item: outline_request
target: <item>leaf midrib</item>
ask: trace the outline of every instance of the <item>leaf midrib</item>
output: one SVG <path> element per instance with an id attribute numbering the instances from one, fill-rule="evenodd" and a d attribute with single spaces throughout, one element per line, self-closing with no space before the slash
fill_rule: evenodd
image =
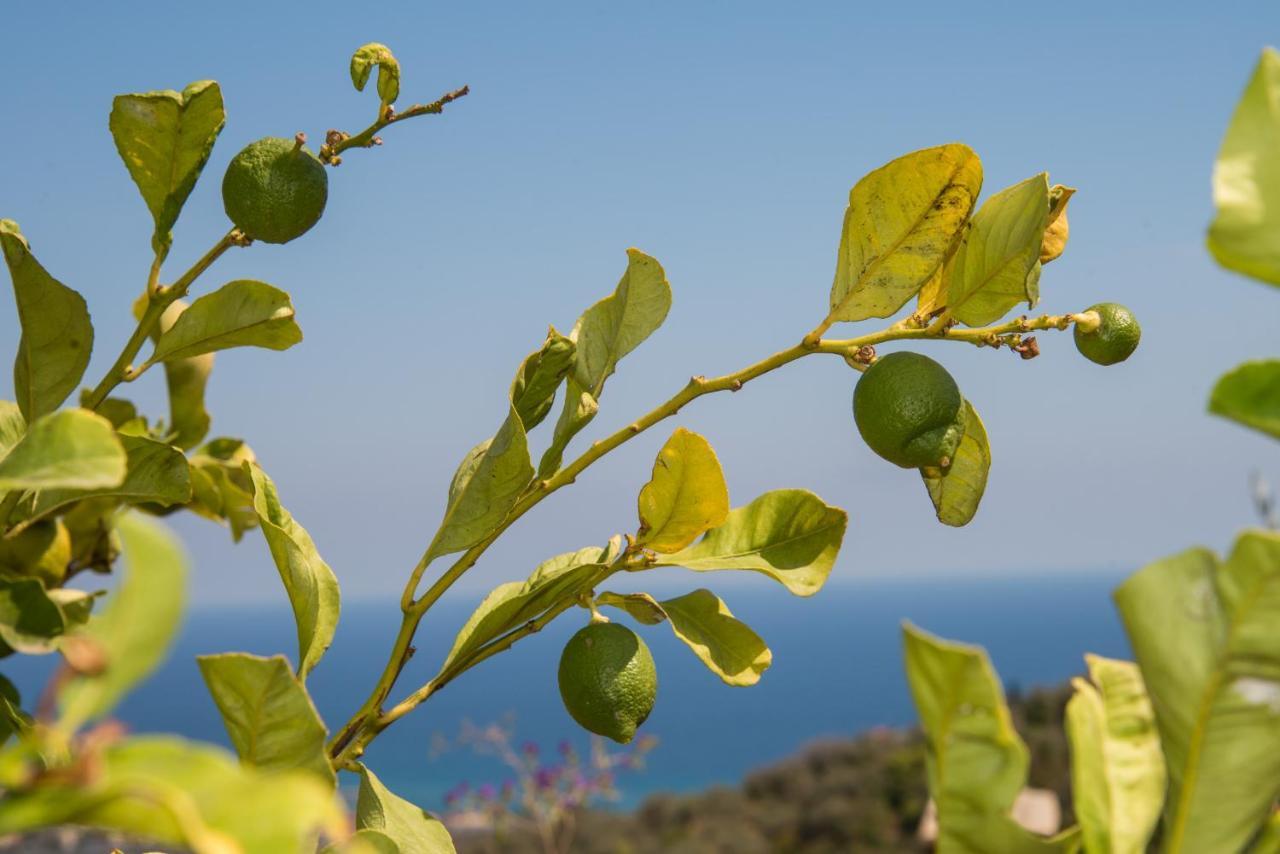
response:
<path id="1" fill-rule="evenodd" d="M 1221 655 L 1217 657 L 1213 674 L 1201 699 L 1184 768 L 1184 773 L 1167 851 L 1174 852 L 1181 851 L 1186 831 L 1190 805 L 1196 786 L 1209 719 L 1221 688 L 1225 674 L 1225 668 L 1236 632 L 1240 624 L 1261 598 L 1261 589 L 1272 579 L 1264 575 L 1247 589 L 1247 595 L 1243 598 L 1244 606 L 1234 611 L 1239 619 L 1232 619 L 1229 624 Z"/>

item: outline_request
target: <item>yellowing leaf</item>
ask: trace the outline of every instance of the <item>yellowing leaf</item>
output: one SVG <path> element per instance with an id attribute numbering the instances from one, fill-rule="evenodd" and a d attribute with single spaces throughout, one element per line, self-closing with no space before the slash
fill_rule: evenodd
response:
<path id="1" fill-rule="evenodd" d="M 964 144 L 949 144 L 907 154 L 866 175 L 852 188 L 845 214 L 827 323 L 890 316 L 911 299 L 941 267 L 961 236 L 982 186 L 982 167 L 977 155 Z"/>
<path id="2" fill-rule="evenodd" d="M 1143 854 L 1160 815 L 1167 783 L 1167 777 L 1154 715 L 1139 669 L 1131 662 L 1086 655 L 1091 681 L 1073 679 L 1075 693 L 1066 707 L 1066 726 L 1071 745 L 1071 772 L 1075 811 L 1080 822 L 1086 851 L 1114 854 Z"/>
<path id="3" fill-rule="evenodd" d="M 671 553 L 686 547 L 708 530 L 723 523 L 729 511 L 728 491 L 720 465 L 713 449 L 704 437 L 679 427 L 659 452 L 650 481 L 642 488 L 637 501 L 641 525 L 635 542 L 660 553 Z"/>
<path id="4" fill-rule="evenodd" d="M 454 854 L 455 849 L 449 834 L 441 822 L 421 808 L 389 791 L 367 766 L 361 765 L 359 771 L 361 780 L 357 800 L 357 825 L 359 829 L 380 831 L 396 843 L 404 854 Z"/>
<path id="5" fill-rule="evenodd" d="M 1148 565 L 1129 578 L 1113 594 L 1152 703 L 1169 774 L 1169 787 L 1162 833 L 1162 850 L 1170 854 L 1190 854 L 1208 851 L 1240 851 L 1270 815 L 1280 791 L 1280 533 L 1249 530 L 1239 537 L 1225 563 L 1207 549 L 1192 549 Z"/>
<path id="6" fill-rule="evenodd" d="M 295 312 L 288 294 L 265 283 L 252 280 L 238 280 L 227 284 L 217 290 L 198 299 L 178 315 L 170 327 L 159 336 L 149 364 L 176 359 L 187 359 L 219 350 L 242 346 L 253 346 L 276 350 L 287 349 L 302 340 L 302 333 L 295 320 Z"/>
<path id="7" fill-rule="evenodd" d="M 168 843 L 203 854 L 296 854 L 315 850 L 315 841 L 322 832 L 332 838 L 344 834 L 345 816 L 331 789 L 309 772 L 265 772 L 242 765 L 223 749 L 170 736 L 148 736 L 124 739 L 105 748 L 91 764 L 95 772 L 88 775 L 55 775 L 21 791 L 8 791 L 0 806 L 0 827 L 6 834 L 59 824 L 74 824 L 112 829 Z"/>
<path id="8" fill-rule="evenodd" d="M 598 401 L 606 381 L 614 372 L 619 361 L 633 350 L 658 328 L 667 316 L 671 303 L 671 290 L 662 267 L 655 259 L 634 248 L 627 250 L 628 266 L 614 293 L 588 308 L 579 319 L 570 336 L 576 343 L 575 376 L 580 387 Z"/>
<path id="9" fill-rule="evenodd" d="M 102 615 L 92 618 L 83 631 L 105 652 L 106 668 L 100 674 L 78 676 L 65 683 L 60 690 L 61 725 L 70 731 L 111 711 L 123 696 L 162 662 L 178 629 L 186 596 L 187 558 L 176 538 L 158 523 L 135 513 L 121 517 L 116 526 L 123 543 L 123 578 Z"/>
<path id="10" fill-rule="evenodd" d="M 940 522 L 955 527 L 966 525 L 974 516 L 984 493 L 991 461 L 990 447 L 984 425 L 971 404 L 964 400 L 965 433 L 948 468 L 944 469 L 921 469 L 921 474 Z"/>
<path id="11" fill-rule="evenodd" d="M 1280 53 L 1268 47 L 1263 53 L 1233 115 L 1213 170 L 1213 198 L 1217 212 L 1208 232 L 1208 248 L 1220 265 L 1271 284 L 1280 285 L 1280 124 Z"/>
<path id="12" fill-rule="evenodd" d="M 154 218 L 153 248 L 162 259 L 172 242 L 172 229 L 211 152 L 217 137 L 226 122 L 223 101 L 219 85 L 211 80 L 189 84 L 181 93 L 170 90 L 116 96 L 108 122 L 118 151 Z"/>
<path id="13" fill-rule="evenodd" d="M 766 493 L 745 506 L 731 510 L 723 524 L 709 531 L 701 540 L 674 554 L 658 556 L 656 566 L 681 566 L 695 571 L 744 570 L 762 573 L 780 582 L 796 595 L 810 596 L 822 588 L 834 564 L 848 523 L 848 516 L 843 510 L 826 504 L 813 493 L 797 489 L 782 489 Z"/>
<path id="14" fill-rule="evenodd" d="M 310 770 L 332 787 L 337 784 L 325 751 L 326 729 L 305 688 L 292 672 L 288 660 L 279 655 L 268 658 L 241 653 L 226 653 L 197 657 L 201 673 L 220 712 L 229 736 L 243 762 L 265 770 Z"/>
<path id="15" fill-rule="evenodd" d="M 605 591 L 596 597 L 596 603 L 625 610 L 639 622 L 651 626 L 668 620 L 675 635 L 722 681 L 731 686 L 748 686 L 756 684 L 772 661 L 772 653 L 762 639 L 742 621 L 736 618 L 721 599 L 709 590 L 699 589 L 691 593 L 659 602 L 647 593 L 619 594 Z"/>
<path id="16" fill-rule="evenodd" d="M 607 575 L 607 564 L 614 560 L 620 550 L 620 540 L 616 538 L 603 548 L 588 547 L 575 552 L 558 555 L 541 563 L 524 582 L 507 582 L 492 590 L 472 614 L 458 633 L 441 669 L 445 670 L 456 661 L 529 620 L 537 617 L 558 603 L 589 591 L 595 579 Z"/>
<path id="17" fill-rule="evenodd" d="M 526 433 L 513 404 L 506 419 L 495 436 L 472 448 L 459 466 L 450 485 L 444 518 L 428 550 L 428 559 L 467 549 L 481 541 L 500 526 L 534 476 L 528 450 Z"/>
<path id="18" fill-rule="evenodd" d="M 1028 750 L 1014 729 L 1000 682 L 983 648 L 945 641 L 905 623 L 903 631 L 907 678 L 929 749 L 926 755 L 930 792 L 937 807 L 939 825 L 937 851 L 952 854 L 988 854 L 994 852 L 1071 851 L 1068 840 L 1040 838 L 1016 824 L 1010 814 L 1017 795 L 1026 785 L 1029 762 Z"/>
<path id="19" fill-rule="evenodd" d="M 1055 184 L 1050 190 L 1050 210 L 1047 224 L 1041 246 L 1039 259 L 1042 264 L 1046 264 L 1060 257 L 1064 251 L 1069 238 L 1069 225 L 1067 215 L 1067 206 L 1076 189 Z"/>
<path id="20" fill-rule="evenodd" d="M 108 420 L 84 409 L 67 409 L 38 418 L 26 433 L 0 461 L 0 490 L 40 490 L 60 488 L 90 489 L 120 486 L 126 475 L 126 455 L 120 439 Z"/>
<path id="21" fill-rule="evenodd" d="M 332 570 L 321 557 L 312 538 L 281 503 L 275 485 L 260 467 L 251 462 L 245 462 L 245 468 L 251 479 L 253 490 L 253 507 L 294 612 L 299 650 L 297 668 L 298 678 L 303 679 L 318 662 L 331 643 L 340 612 L 340 593 L 337 580 Z"/>
<path id="22" fill-rule="evenodd" d="M 947 307 L 956 319 L 970 326 L 978 326 L 995 322 L 1021 301 L 1034 304 L 1038 291 L 1033 293 L 1039 278 L 1029 281 L 1038 262 L 1050 208 L 1047 176 L 1043 173 L 997 193 L 985 202 L 973 219 L 972 226 L 955 255 L 948 287 Z"/>

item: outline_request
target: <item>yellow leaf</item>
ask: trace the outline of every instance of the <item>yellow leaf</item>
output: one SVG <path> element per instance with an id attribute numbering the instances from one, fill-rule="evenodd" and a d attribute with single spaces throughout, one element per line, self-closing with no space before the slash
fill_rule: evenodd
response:
<path id="1" fill-rule="evenodd" d="M 1048 223 L 1042 241 L 1039 259 L 1042 264 L 1048 263 L 1063 255 L 1069 236 L 1069 227 L 1067 215 L 1067 205 L 1076 190 L 1062 185 L 1054 185 L 1050 190 L 1050 207 Z"/>
<path id="2" fill-rule="evenodd" d="M 914 152 L 891 162 L 865 176 L 851 190 L 842 233 L 827 323 L 892 316 L 934 276 L 958 243 L 982 186 L 982 166 L 976 154 L 964 144 L 950 144 Z"/>
<path id="3" fill-rule="evenodd" d="M 658 454 L 651 479 L 640 492 L 638 506 L 641 526 L 637 536 L 638 543 L 660 553 L 671 553 L 683 549 L 708 530 L 722 524 L 728 515 L 729 505 L 727 486 L 715 452 L 704 437 L 679 427 Z"/>

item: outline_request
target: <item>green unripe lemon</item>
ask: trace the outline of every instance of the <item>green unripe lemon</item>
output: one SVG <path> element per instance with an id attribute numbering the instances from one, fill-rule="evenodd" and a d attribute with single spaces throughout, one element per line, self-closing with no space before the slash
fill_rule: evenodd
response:
<path id="1" fill-rule="evenodd" d="M 234 224 L 250 238 L 269 243 L 285 243 L 298 237 L 314 226 L 324 211 L 327 199 L 327 174 L 324 166 L 309 150 L 288 139 L 268 137 L 249 144 L 232 159 L 224 176 L 222 191 L 225 211 Z"/>
<path id="2" fill-rule="evenodd" d="M 895 352 L 878 359 L 861 376 L 855 388 L 853 402 L 855 423 L 864 441 L 879 456 L 904 468 L 937 467 L 953 456 L 964 432 L 961 394 L 955 381 L 942 365 L 925 356 L 910 352 Z"/>
<path id="3" fill-rule="evenodd" d="M 648 718 L 656 699 L 657 679 L 655 663 L 649 650 L 642 640 L 628 628 L 614 623 L 593 622 L 576 633 L 565 646 L 559 664 L 558 679 L 561 696 L 567 711 L 585 729 L 624 744 L 631 741 L 638 726 Z"/>
<path id="4" fill-rule="evenodd" d="M 1126 360 L 1136 349 L 1140 341 L 1141 329 L 1132 312 L 1122 305 L 1114 303 L 1101 303 L 1090 307 L 1086 312 L 1097 312 L 1102 322 L 1095 328 L 1085 333 L 1077 323 L 1074 332 L 1074 340 L 1078 351 L 1089 360 L 1101 365 L 1112 365 Z"/>
<path id="5" fill-rule="evenodd" d="M 0 570 L 16 575 L 39 577 L 49 589 L 61 584 L 65 577 L 71 558 L 71 538 L 67 527 L 59 520 L 44 520 L 33 524 L 15 536 L 0 538 Z"/>

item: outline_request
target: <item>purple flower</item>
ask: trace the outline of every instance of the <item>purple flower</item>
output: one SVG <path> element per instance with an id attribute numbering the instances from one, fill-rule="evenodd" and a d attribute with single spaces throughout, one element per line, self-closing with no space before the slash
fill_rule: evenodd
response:
<path id="1" fill-rule="evenodd" d="M 492 801 L 496 796 L 496 791 L 493 785 L 486 783 L 479 787 L 477 791 L 477 796 L 484 801 Z"/>
<path id="2" fill-rule="evenodd" d="M 545 766 L 538 769 L 534 776 L 535 784 L 539 789 L 548 789 L 555 785 L 561 773 L 561 768 L 557 766 Z"/>
<path id="3" fill-rule="evenodd" d="M 573 755 L 574 751 L 573 746 L 569 740 L 561 740 L 558 745 L 558 750 L 561 755 L 567 758 Z"/>
<path id="4" fill-rule="evenodd" d="M 539 755 L 539 748 L 537 744 L 531 741 L 526 741 L 522 746 L 522 751 L 526 756 L 535 757 Z"/>

